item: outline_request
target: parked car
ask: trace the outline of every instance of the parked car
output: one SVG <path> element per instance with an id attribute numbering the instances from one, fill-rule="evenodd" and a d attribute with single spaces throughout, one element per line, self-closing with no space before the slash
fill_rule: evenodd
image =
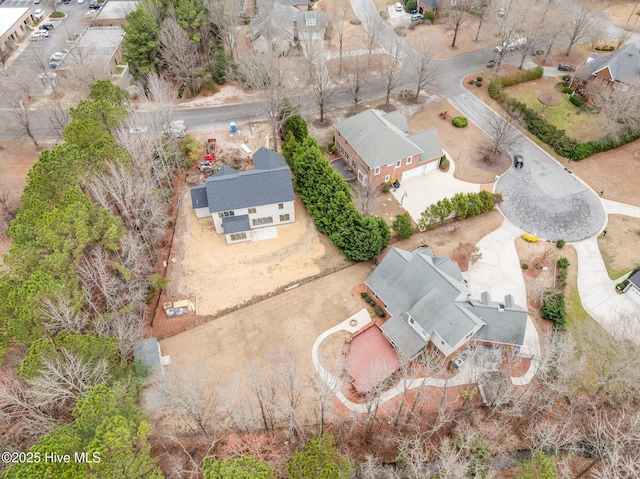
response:
<path id="1" fill-rule="evenodd" d="M 84 4 L 85 2 L 85 0 L 78 0 L 77 3 L 80 4 Z"/>
<path id="2" fill-rule="evenodd" d="M 130 134 L 140 134 L 147 133 L 148 129 L 146 126 L 133 126 L 135 127 L 131 127 L 129 131 Z"/>
<path id="3" fill-rule="evenodd" d="M 35 5 L 40 4 L 40 0 L 34 0 L 34 2 L 33 2 Z"/>
<path id="4" fill-rule="evenodd" d="M 419 21 L 423 19 L 425 17 L 421 14 L 417 13 L 411 15 L 411 20 L 412 22 L 417 21 Z"/>
<path id="5" fill-rule="evenodd" d="M 54 69 L 54 70 L 58 68 L 59 67 L 59 63 L 55 61 L 50 61 L 48 64 L 49 68 Z"/>
<path id="6" fill-rule="evenodd" d="M 497 58 L 491 58 L 493 59 L 489 59 L 487 63 L 487 68 L 493 68 L 499 65 L 500 63 L 499 59 Z"/>
<path id="7" fill-rule="evenodd" d="M 503 7 L 499 7 L 498 10 L 498 15 L 499 17 L 503 17 L 505 14 L 505 8 Z"/>
<path id="8" fill-rule="evenodd" d="M 46 30 L 37 30 L 33 32 L 32 31 L 31 38 L 33 39 L 37 39 L 48 38 L 49 36 L 49 32 Z"/>
<path id="9" fill-rule="evenodd" d="M 514 158 L 514 166 L 519 169 L 523 168 L 524 162 L 524 160 L 522 156 L 520 155 L 515 155 Z"/>
<path id="10" fill-rule="evenodd" d="M 514 40 L 506 44 L 506 51 L 510 52 L 525 46 L 527 42 L 527 39 L 523 37 Z M 505 46 L 505 42 L 495 47 L 495 52 L 501 53 Z"/>
<path id="11" fill-rule="evenodd" d="M 539 49 L 535 49 L 532 51 L 532 55 L 534 56 L 538 56 L 543 54 L 544 52 L 543 50 Z"/>
<path id="12" fill-rule="evenodd" d="M 394 9 L 396 10 L 394 11 L 402 12 L 403 10 L 402 4 L 400 3 L 395 3 Z"/>
<path id="13" fill-rule="evenodd" d="M 55 79 L 57 76 L 56 72 L 52 72 L 48 71 L 50 72 L 43 72 L 39 74 L 39 78 L 43 80 L 50 79 Z"/>
<path id="14" fill-rule="evenodd" d="M 51 22 L 45 22 L 39 26 L 38 29 L 41 30 L 50 30 L 54 29 L 55 25 Z"/>
<path id="15" fill-rule="evenodd" d="M 94 10 L 99 10 L 101 8 L 102 4 L 98 3 L 95 3 L 93 2 L 89 4 L 89 9 Z"/>
<path id="16" fill-rule="evenodd" d="M 44 17 L 44 10 L 40 8 L 39 8 L 35 10 L 33 14 L 34 18 L 38 19 L 38 20 Z"/>
<path id="17" fill-rule="evenodd" d="M 67 54 L 69 50 L 60 50 L 62 51 L 57 51 L 53 53 L 50 57 L 50 61 L 54 62 L 58 62 L 62 60 Z"/>
<path id="18" fill-rule="evenodd" d="M 571 72 L 575 71 L 575 67 L 570 64 L 566 63 L 560 63 L 558 66 L 558 70 L 560 71 Z"/>

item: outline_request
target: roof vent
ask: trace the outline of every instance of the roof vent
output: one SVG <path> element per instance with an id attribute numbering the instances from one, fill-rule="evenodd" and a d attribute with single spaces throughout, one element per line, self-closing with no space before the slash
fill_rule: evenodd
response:
<path id="1" fill-rule="evenodd" d="M 505 310 L 505 305 L 500 303 L 497 308 L 498 312 L 504 312 Z"/>

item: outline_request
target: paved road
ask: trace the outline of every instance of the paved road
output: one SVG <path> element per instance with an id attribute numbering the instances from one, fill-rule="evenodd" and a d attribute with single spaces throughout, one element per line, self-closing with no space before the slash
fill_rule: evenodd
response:
<path id="1" fill-rule="evenodd" d="M 500 208 L 507 218 L 523 230 L 547 240 L 579 241 L 597 234 L 604 225 L 605 213 L 597 195 L 585 184 L 576 178 L 554 159 L 524 135 L 519 133 L 519 141 L 512 154 L 516 152 L 525 156 L 525 168 L 516 170 L 512 168 L 498 180 L 495 190 L 504 194 Z M 453 105 L 488 134 L 487 127 L 491 118 L 498 118 L 496 113 L 460 85 L 465 73 L 484 68 L 484 62 L 490 54 L 490 49 L 439 61 L 440 80 L 431 88 L 448 98 Z M 355 14 L 361 19 L 365 28 L 372 23 L 365 20 L 376 12 L 372 0 L 350 0 Z M 396 34 L 388 28 L 383 28 L 383 39 Z M 403 41 L 405 50 L 409 48 Z"/>

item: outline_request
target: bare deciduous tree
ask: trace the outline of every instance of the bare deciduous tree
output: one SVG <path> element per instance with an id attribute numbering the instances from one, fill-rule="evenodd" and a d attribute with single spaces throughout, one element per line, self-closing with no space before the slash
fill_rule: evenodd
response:
<path id="1" fill-rule="evenodd" d="M 363 26 L 366 33 L 365 43 L 367 50 L 367 69 L 370 70 L 374 49 L 379 40 L 384 28 L 386 28 L 380 16 L 368 10 L 362 19 Z"/>
<path id="2" fill-rule="evenodd" d="M 277 150 L 278 145 L 279 131 L 283 121 L 294 112 L 283 112 L 289 88 L 289 84 L 286 73 L 282 64 L 281 57 L 276 48 L 275 39 L 268 39 L 269 35 L 265 33 L 266 44 L 274 47 L 263 53 L 251 52 L 240 59 L 239 68 L 246 85 L 259 93 L 261 100 L 261 107 L 271 127 L 273 149 Z"/>
<path id="3" fill-rule="evenodd" d="M 360 212 L 363 216 L 367 216 L 372 213 L 375 201 L 376 194 L 376 190 L 369 185 L 363 185 L 359 182 L 356 182 L 352 185 L 357 199 L 356 203 Z"/>
<path id="4" fill-rule="evenodd" d="M 205 72 L 204 66 L 204 59 L 199 55 L 198 48 L 192 41 L 174 18 L 168 17 L 163 21 L 159 39 L 161 44 L 160 53 L 162 68 L 166 76 L 174 82 L 176 86 L 185 85 L 193 97 L 198 92 L 201 86 Z"/>
<path id="5" fill-rule="evenodd" d="M 569 43 L 564 56 L 569 56 L 574 45 L 589 35 L 589 33 L 594 26 L 594 18 L 590 10 L 586 6 L 582 6 L 577 8 L 571 19 L 571 24 L 567 33 Z"/>
<path id="6" fill-rule="evenodd" d="M 336 33 L 336 38 L 338 46 L 339 59 L 338 70 L 338 76 L 342 75 L 343 61 L 343 56 L 345 33 L 344 26 L 345 28 L 345 23 L 348 19 L 347 9 L 343 7 L 337 7 L 333 12 L 332 17 L 332 21 L 334 29 Z"/>
<path id="7" fill-rule="evenodd" d="M 223 39 L 227 51 L 235 62 L 238 58 L 237 41 L 237 37 L 241 19 L 241 13 L 238 8 L 238 2 L 235 0 L 206 0 L 205 5 L 209 12 L 214 23 Z"/>
<path id="8" fill-rule="evenodd" d="M 602 128 L 600 135 L 601 138 L 615 132 L 617 129 L 618 122 L 629 125 L 637 125 L 640 120 L 640 89 L 634 89 L 624 90 L 615 85 L 604 85 L 591 82 L 588 88 L 588 94 L 591 104 L 597 108 L 605 114 L 606 120 Z"/>
<path id="9" fill-rule="evenodd" d="M 514 120 L 510 117 L 503 117 L 492 115 L 486 124 L 486 130 L 491 140 L 482 142 L 479 146 L 484 159 L 490 163 L 495 163 L 503 152 L 510 150 L 517 144 L 519 137 L 518 132 L 513 123 Z"/>
<path id="10" fill-rule="evenodd" d="M 445 9 L 445 13 L 447 21 L 447 28 L 454 33 L 451 45 L 451 49 L 455 49 L 457 38 L 460 31 L 466 27 L 465 23 L 468 15 L 464 8 L 463 2 L 455 2 L 457 3 L 448 5 Z"/>
<path id="11" fill-rule="evenodd" d="M 330 105 L 335 89 L 335 87 L 332 76 L 326 64 L 327 58 L 327 52 L 322 38 L 315 34 L 302 34 L 300 40 L 305 56 L 309 64 L 309 70 L 310 84 L 314 99 L 319 109 L 320 119 L 320 123 L 324 125 L 324 115 L 326 110 Z"/>
<path id="12" fill-rule="evenodd" d="M 618 49 L 624 44 L 631 38 L 632 33 L 629 29 L 625 28 L 620 28 L 622 29 L 618 29 L 616 38 L 617 42 L 616 49 Z"/>
<path id="13" fill-rule="evenodd" d="M 350 72 L 347 78 L 347 90 L 353 102 L 354 109 L 353 114 L 357 114 L 359 105 L 362 100 L 362 97 L 368 84 L 367 73 L 363 66 L 360 62 L 357 57 L 351 57 L 351 65 Z"/>
<path id="14" fill-rule="evenodd" d="M 385 51 L 385 57 L 381 69 L 381 76 L 385 84 L 386 95 L 385 98 L 385 107 L 389 108 L 391 94 L 395 88 L 397 88 L 401 81 L 400 69 L 401 63 L 401 56 L 402 52 L 400 38 L 395 38 L 385 43 L 384 47 Z"/>
<path id="15" fill-rule="evenodd" d="M 419 97 L 421 91 L 429 86 L 438 76 L 438 72 L 434 58 L 433 52 L 434 45 L 424 41 L 415 46 L 409 55 L 407 63 L 408 68 L 411 77 L 416 86 L 415 91 L 414 101 L 418 101 Z"/>

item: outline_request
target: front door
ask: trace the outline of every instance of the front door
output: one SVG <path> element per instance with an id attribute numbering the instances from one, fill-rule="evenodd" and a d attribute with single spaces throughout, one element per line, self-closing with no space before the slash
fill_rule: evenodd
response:
<path id="1" fill-rule="evenodd" d="M 363 186 L 367 186 L 367 177 L 363 172 L 358 169 L 358 180 Z"/>

